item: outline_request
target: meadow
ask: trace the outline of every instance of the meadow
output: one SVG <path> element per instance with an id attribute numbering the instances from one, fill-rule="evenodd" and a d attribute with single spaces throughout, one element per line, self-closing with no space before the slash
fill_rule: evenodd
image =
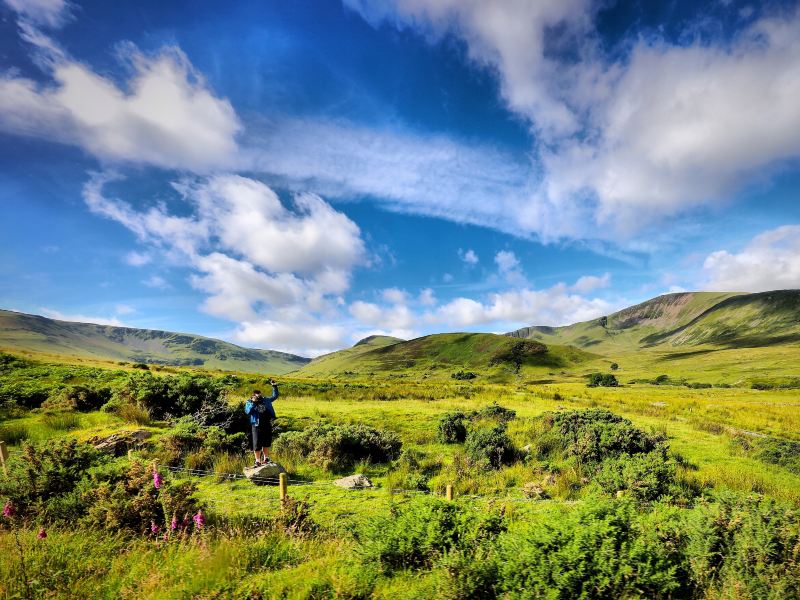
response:
<path id="1" fill-rule="evenodd" d="M 267 388 L 265 377 L 239 373 L 210 373 L 181 368 L 135 368 L 131 365 L 42 362 L 3 355 L 0 377 L 1 410 L 0 437 L 10 448 L 9 471 L 0 488 L 0 499 L 12 508 L 0 527 L 0 591 L 5 597 L 122 598 L 493 598 L 796 598 L 800 593 L 800 395 L 795 389 L 756 389 L 746 376 L 709 379 L 709 387 L 691 387 L 673 370 L 655 384 L 658 371 L 620 360 L 619 387 L 588 387 L 582 372 L 546 377 L 523 370 L 493 384 L 484 377 L 462 380 L 397 371 L 387 376 L 281 377 L 275 458 L 289 470 L 289 502 L 280 504 L 277 488 L 234 478 L 253 456 L 243 450 L 242 403 L 254 387 Z M 147 430 L 152 436 L 116 457 L 95 451 L 85 442 L 132 430 Z M 362 472 L 375 484 L 373 489 L 347 490 L 332 485 L 333 479 Z M 454 501 L 443 499 L 448 484 L 454 487 Z M 153 465 L 164 483 L 154 484 Z"/>

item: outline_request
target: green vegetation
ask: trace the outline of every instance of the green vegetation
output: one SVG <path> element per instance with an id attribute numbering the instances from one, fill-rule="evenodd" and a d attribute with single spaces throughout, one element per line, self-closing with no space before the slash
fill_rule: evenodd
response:
<path id="1" fill-rule="evenodd" d="M 254 387 L 265 387 L 265 375 L 149 365 L 45 362 L 0 353 L 0 437 L 10 446 L 10 476 L 0 482 L 0 502 L 10 501 L 9 517 L 0 518 L 0 594 L 5 597 L 424 598 L 796 598 L 800 593 L 800 423 L 796 387 L 800 351 L 783 316 L 794 309 L 791 295 L 675 295 L 572 328 L 534 331 L 542 340 L 483 334 L 449 334 L 405 342 L 391 338 L 367 338 L 351 349 L 317 359 L 280 383 L 273 456 L 289 470 L 289 501 L 281 507 L 275 486 L 257 486 L 237 476 L 250 460 L 242 403 Z M 735 331 L 739 309 L 753 326 L 739 347 L 719 329 L 698 334 L 711 320 Z M 349 491 L 332 485 L 335 478 L 364 473 L 375 487 Z M 127 441 L 104 452 L 92 447 L 114 437 Z M 771 342 L 749 348 L 757 332 Z M 452 503 L 443 499 L 447 485 L 456 491 Z M 591 374 L 598 374 L 597 387 L 586 387 Z M 471 380 L 451 376 L 460 372 L 476 374 Z"/>

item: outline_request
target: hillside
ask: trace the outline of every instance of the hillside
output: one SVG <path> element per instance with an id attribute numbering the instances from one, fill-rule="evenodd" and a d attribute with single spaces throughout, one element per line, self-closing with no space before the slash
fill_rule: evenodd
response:
<path id="1" fill-rule="evenodd" d="M 110 326 L 62 321 L 0 309 L 0 349 L 11 352 L 26 352 L 94 359 L 137 362 L 266 373 L 279 375 L 295 370 L 307 363 L 309 359 L 278 351 L 248 349 L 226 342 L 201 336 L 164 331 Z"/>
<path id="2" fill-rule="evenodd" d="M 755 347 L 800 341 L 800 289 L 749 294 L 692 292 L 663 295 L 599 319 L 562 327 L 527 327 L 508 333 L 509 336 L 551 343 L 570 344 L 602 353 L 657 347 L 665 349 L 672 347 L 708 344 L 728 348 L 744 346 Z"/>
<path id="3" fill-rule="evenodd" d="M 577 348 L 561 346 L 549 346 L 533 342 L 521 343 L 506 336 L 483 333 L 450 333 L 430 335 L 408 341 L 396 341 L 374 340 L 316 359 L 298 371 L 298 375 L 373 374 L 390 372 L 403 373 L 410 372 L 449 375 L 460 370 L 470 370 L 495 373 L 516 371 L 518 366 L 524 370 L 566 368 L 592 359 L 596 356 Z"/>

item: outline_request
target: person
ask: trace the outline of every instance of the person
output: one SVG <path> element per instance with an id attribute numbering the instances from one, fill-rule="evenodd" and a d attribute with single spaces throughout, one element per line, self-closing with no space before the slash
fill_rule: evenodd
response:
<path id="1" fill-rule="evenodd" d="M 269 380 L 272 387 L 272 395 L 267 398 L 262 396 L 260 390 L 254 390 L 251 397 L 245 404 L 244 411 L 250 418 L 252 437 L 252 446 L 255 460 L 254 468 L 271 463 L 269 453 L 272 441 L 272 421 L 276 416 L 272 403 L 279 395 L 277 384 L 273 378 Z"/>

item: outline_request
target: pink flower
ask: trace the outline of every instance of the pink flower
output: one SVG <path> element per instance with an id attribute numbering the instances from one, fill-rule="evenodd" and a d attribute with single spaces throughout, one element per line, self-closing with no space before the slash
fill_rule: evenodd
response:
<path id="1" fill-rule="evenodd" d="M 40 527 L 39 531 L 37 535 L 37 538 L 41 540 L 45 539 L 48 536 L 44 527 Z"/>
<path id="2" fill-rule="evenodd" d="M 5 503 L 2 514 L 4 518 L 9 518 L 13 517 L 15 513 L 15 509 L 13 504 L 10 500 Z"/>
<path id="3" fill-rule="evenodd" d="M 170 528 L 173 532 L 174 531 L 178 528 L 178 522 L 177 517 L 174 513 L 173 515 L 170 524 Z"/>
<path id="4" fill-rule="evenodd" d="M 159 526 L 153 521 L 151 521 L 151 525 L 150 527 L 151 533 L 155 534 L 158 533 L 159 529 Z"/>
<path id="5" fill-rule="evenodd" d="M 203 514 L 201 510 L 198 510 L 198 511 L 193 517 L 195 524 L 198 528 L 203 528 L 203 527 L 205 523 L 205 519 Z"/>
<path id="6" fill-rule="evenodd" d="M 158 471 L 154 469 L 153 474 L 153 478 L 154 488 L 159 489 L 163 481 L 161 476 Z"/>

